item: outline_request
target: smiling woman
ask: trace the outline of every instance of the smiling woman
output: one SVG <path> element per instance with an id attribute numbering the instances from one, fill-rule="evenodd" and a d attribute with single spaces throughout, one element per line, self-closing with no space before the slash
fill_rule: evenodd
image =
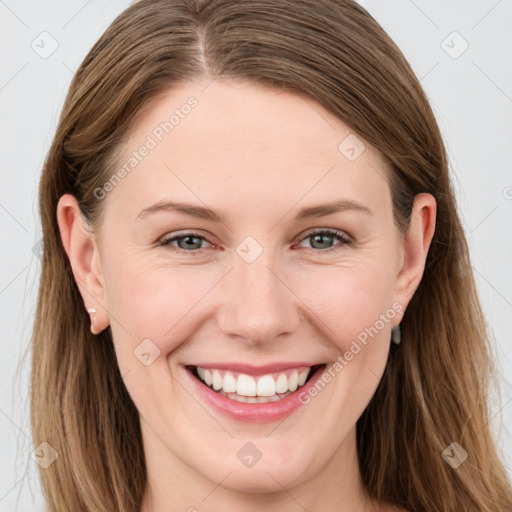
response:
<path id="1" fill-rule="evenodd" d="M 92 49 L 74 76 L 41 178 L 40 204 L 44 241 L 43 266 L 33 340 L 31 411 L 35 446 L 45 442 L 47 461 L 40 473 L 48 507 L 51 512 L 271 511 L 512 512 L 512 491 L 489 428 L 488 381 L 494 375 L 485 322 L 474 285 L 465 236 L 457 212 L 441 135 L 423 90 L 398 48 L 368 13 L 354 1 L 190 0 L 141 0 L 133 4 L 115 20 Z"/>

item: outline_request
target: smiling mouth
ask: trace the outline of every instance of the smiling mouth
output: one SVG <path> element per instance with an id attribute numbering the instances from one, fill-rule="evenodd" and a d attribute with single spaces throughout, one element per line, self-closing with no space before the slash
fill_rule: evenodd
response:
<path id="1" fill-rule="evenodd" d="M 251 375 L 236 372 L 217 369 L 207 369 L 197 366 L 187 365 L 186 369 L 202 384 L 211 390 L 229 399 L 245 403 L 263 403 L 276 402 L 295 392 L 306 384 L 318 371 L 322 371 L 326 367 L 326 363 L 307 367 L 301 367 L 255 377 Z"/>

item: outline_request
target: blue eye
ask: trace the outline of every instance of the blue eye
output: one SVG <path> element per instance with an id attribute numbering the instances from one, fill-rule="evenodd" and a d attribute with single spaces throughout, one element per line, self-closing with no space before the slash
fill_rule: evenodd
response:
<path id="1" fill-rule="evenodd" d="M 180 251 L 184 251 L 188 253 L 186 254 L 195 255 L 203 249 L 197 249 L 192 246 L 197 245 L 201 246 L 201 240 L 206 240 L 206 238 L 196 233 L 186 233 L 179 235 L 160 241 L 159 245 L 165 246 L 169 246 L 170 249 L 177 252 Z M 178 247 L 170 244 L 175 241 L 178 241 Z"/>
<path id="2" fill-rule="evenodd" d="M 341 242 L 340 246 L 347 245 L 351 245 L 351 240 L 345 233 L 335 230 L 322 230 L 318 231 L 314 231 L 307 234 L 303 240 L 312 239 L 315 241 L 309 243 L 318 243 L 321 245 L 325 244 L 325 240 L 333 239 L 338 238 Z M 317 252 L 330 252 L 334 250 L 337 250 L 341 247 L 334 246 L 332 247 L 312 247 L 313 250 L 317 249 Z"/>
<path id="3" fill-rule="evenodd" d="M 306 247 L 306 249 L 315 251 L 320 254 L 335 251 L 346 245 L 350 245 L 353 241 L 345 234 L 339 230 L 325 230 L 313 231 L 308 233 L 300 240 L 312 239 L 314 244 L 324 245 L 324 247 Z M 183 252 L 189 255 L 195 255 L 204 251 L 201 247 L 203 241 L 210 243 L 204 236 L 192 232 L 189 232 L 163 239 L 157 245 L 166 246 L 173 252 Z M 328 245 L 330 240 L 337 238 L 341 243 L 337 246 L 325 247 L 326 242 Z M 172 243 L 177 241 L 177 246 Z"/>

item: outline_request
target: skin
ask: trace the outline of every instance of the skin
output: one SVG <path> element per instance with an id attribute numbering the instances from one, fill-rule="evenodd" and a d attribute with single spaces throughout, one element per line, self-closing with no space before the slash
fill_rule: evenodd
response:
<path id="1" fill-rule="evenodd" d="M 80 216 L 76 201 L 69 193 L 61 197 L 57 214 L 63 242 L 86 308 L 97 308 L 91 319 L 93 333 L 111 326 L 120 372 L 140 415 L 148 475 L 148 489 L 140 512 L 187 511 L 371 511 L 391 512 L 399 509 L 367 500 L 361 485 L 355 445 L 355 424 L 373 395 L 386 365 L 392 326 L 397 325 L 420 282 L 435 227 L 436 202 L 429 193 L 416 196 L 409 232 L 403 236 L 394 225 L 386 165 L 378 152 L 368 144 L 357 160 L 350 161 L 337 147 L 352 130 L 309 98 L 248 83 L 217 80 L 182 84 L 156 100 L 137 119 L 120 153 L 120 166 L 161 121 L 193 95 L 199 103 L 105 198 L 103 222 L 93 231 Z M 330 367 L 366 327 L 373 325 L 396 302 L 403 307 L 314 399 L 278 423 L 248 424 L 227 418 L 210 407 L 184 377 L 181 365 L 200 362 L 241 361 L 262 365 L 278 361 L 325 361 Z M 172 211 L 161 211 L 136 220 L 140 210 L 165 198 L 209 207 L 225 216 L 226 224 L 198 219 Z M 298 222 L 292 220 L 298 209 L 346 198 L 366 204 L 374 214 L 351 210 Z M 203 251 L 191 257 L 185 239 L 168 246 L 157 246 L 159 238 L 190 230 L 206 238 L 188 242 Z M 148 337 L 160 349 L 160 355 L 147 367 L 134 356 L 134 349 Z M 251 469 L 243 466 L 236 454 L 247 442 L 255 444 L 264 456 Z M 235 250 L 250 235 L 264 250 L 250 265 Z M 335 236 L 319 241 L 308 234 L 323 229 L 336 229 L 352 237 L 353 244 L 344 244 Z"/>

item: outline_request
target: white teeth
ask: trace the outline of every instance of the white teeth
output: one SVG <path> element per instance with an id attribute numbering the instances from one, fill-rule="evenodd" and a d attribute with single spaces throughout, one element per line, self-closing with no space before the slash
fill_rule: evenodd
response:
<path id="1" fill-rule="evenodd" d="M 209 386 L 219 393 L 232 396 L 247 397 L 248 403 L 264 403 L 275 399 L 269 400 L 269 398 L 281 399 L 277 395 L 284 394 L 295 391 L 300 387 L 304 385 L 311 371 L 311 367 L 304 368 L 301 372 L 299 368 L 292 371 L 264 375 L 256 378 L 246 374 L 234 374 L 229 371 L 196 367 L 198 376 Z"/>
<path id="2" fill-rule="evenodd" d="M 304 385 L 306 380 L 309 373 L 309 369 L 305 369 L 299 374 L 298 379 L 298 386 L 302 386 Z"/>
<path id="3" fill-rule="evenodd" d="M 228 393 L 232 393 L 236 392 L 237 386 L 237 382 L 233 375 L 230 373 L 226 373 L 224 377 L 223 388 L 224 392 Z"/>
<path id="4" fill-rule="evenodd" d="M 288 389 L 293 392 L 294 391 L 297 389 L 298 385 L 298 373 L 295 369 L 292 374 L 288 380 Z"/>
<path id="5" fill-rule="evenodd" d="M 278 378 L 276 382 L 276 392 L 279 393 L 283 393 L 287 391 L 288 389 L 288 380 L 285 374 L 281 373 Z"/>
<path id="6" fill-rule="evenodd" d="M 217 390 L 221 389 L 223 386 L 223 379 L 219 371 L 215 370 L 214 370 L 212 377 L 212 384 L 214 389 Z"/>
<path id="7" fill-rule="evenodd" d="M 236 390 L 237 394 L 245 396 L 256 396 L 256 383 L 253 377 L 243 374 L 239 374 L 237 382 L 237 388 Z"/>
<path id="8" fill-rule="evenodd" d="M 276 387 L 275 382 L 271 375 L 266 375 L 258 379 L 257 386 L 257 395 L 261 397 L 267 397 L 275 395 L 276 391 Z"/>
<path id="9" fill-rule="evenodd" d="M 292 392 L 289 391 L 283 394 L 276 395 L 269 397 L 247 397 L 239 395 L 236 393 L 226 393 L 221 389 L 218 393 L 229 398 L 229 399 L 244 403 L 266 403 L 278 401 L 282 399 Z"/>

